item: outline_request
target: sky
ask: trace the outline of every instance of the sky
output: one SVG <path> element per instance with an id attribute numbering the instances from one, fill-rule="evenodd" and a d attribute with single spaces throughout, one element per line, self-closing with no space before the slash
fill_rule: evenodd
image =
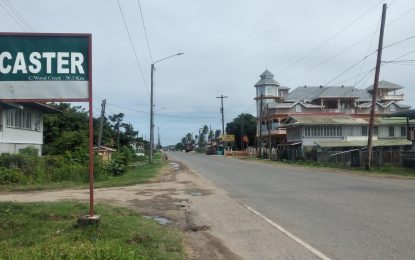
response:
<path id="1" fill-rule="evenodd" d="M 404 86 L 405 104 L 415 107 L 415 62 L 415 2 L 411 0 L 353 0 L 343 1 L 321 0 L 308 1 L 242 0 L 175 0 L 117 0 L 59 0 L 0 0 L 0 32 L 91 33 L 93 38 L 93 89 L 94 115 L 99 116 L 102 98 L 107 100 L 106 115 L 124 112 L 126 122 L 130 122 L 142 137 L 149 139 L 150 69 L 151 63 L 180 52 L 185 53 L 157 63 L 154 75 L 155 133 L 156 141 L 159 127 L 162 145 L 176 144 L 188 132 L 196 134 L 203 125 L 211 126 L 213 130 L 221 128 L 220 100 L 215 97 L 222 95 L 229 96 L 224 100 L 225 122 L 229 122 L 241 113 L 255 114 L 255 85 L 264 69 L 270 70 L 279 83 L 292 89 L 306 85 L 344 85 L 364 88 L 374 83 L 374 73 L 369 71 L 375 66 L 376 54 L 367 56 L 377 50 L 382 3 L 388 4 L 384 42 L 384 46 L 393 45 L 383 50 L 383 61 L 400 60 L 398 63 L 384 63 L 379 78 Z"/>

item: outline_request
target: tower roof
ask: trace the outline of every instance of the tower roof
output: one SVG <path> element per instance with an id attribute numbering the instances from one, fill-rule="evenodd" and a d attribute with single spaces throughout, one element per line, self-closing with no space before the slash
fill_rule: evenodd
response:
<path id="1" fill-rule="evenodd" d="M 274 79 L 274 75 L 269 71 L 266 69 L 260 76 L 261 79 L 255 84 L 255 87 L 266 85 L 280 86 L 279 85 L 279 83 Z"/>
<path id="2" fill-rule="evenodd" d="M 401 89 L 404 87 L 397 84 L 382 80 L 383 81 L 379 81 L 378 85 L 378 89 L 395 90 Z M 373 84 L 368 87 L 367 88 L 368 91 L 372 91 L 374 86 L 373 87 Z"/>

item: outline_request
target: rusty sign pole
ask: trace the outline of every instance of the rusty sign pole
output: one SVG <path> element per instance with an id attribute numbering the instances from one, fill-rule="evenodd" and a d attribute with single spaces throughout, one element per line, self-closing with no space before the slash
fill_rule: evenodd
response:
<path id="1" fill-rule="evenodd" d="M 383 43 L 384 31 L 386 15 L 387 3 L 383 4 L 383 5 L 381 25 L 379 38 L 377 58 L 375 76 L 373 88 L 372 99 L 372 103 L 370 116 L 368 136 L 368 146 L 367 144 L 368 155 L 366 163 L 366 169 L 370 169 L 371 165 L 372 153 L 372 141 L 373 137 L 372 137 L 374 125 L 375 109 L 377 97 L 377 94 L 379 78 L 381 62 Z"/>

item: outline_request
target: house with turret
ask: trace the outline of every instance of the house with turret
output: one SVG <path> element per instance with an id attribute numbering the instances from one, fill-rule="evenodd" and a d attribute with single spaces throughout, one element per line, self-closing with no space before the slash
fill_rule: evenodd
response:
<path id="1" fill-rule="evenodd" d="M 257 137 L 262 141 L 263 147 L 271 147 L 288 150 L 321 147 L 333 147 L 343 150 L 356 147 L 364 147 L 367 143 L 368 125 L 372 103 L 373 85 L 363 89 L 352 86 L 302 86 L 292 89 L 281 85 L 274 79 L 274 75 L 266 69 L 260 76 L 260 80 L 255 84 L 256 92 L 255 100 L 257 107 Z M 385 115 L 409 110 L 411 107 L 402 103 L 405 99 L 402 86 L 386 81 L 379 81 L 375 111 L 374 145 L 392 148 L 403 149 L 410 146 L 411 142 L 407 140 L 410 128 L 414 127 L 415 123 L 383 118 Z"/>

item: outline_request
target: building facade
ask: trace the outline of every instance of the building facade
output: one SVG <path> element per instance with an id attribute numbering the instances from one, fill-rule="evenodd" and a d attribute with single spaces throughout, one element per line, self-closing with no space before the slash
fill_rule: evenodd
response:
<path id="1" fill-rule="evenodd" d="M 353 142 L 367 143 L 368 125 L 372 103 L 373 85 L 363 89 L 359 89 L 352 86 L 302 86 L 291 90 L 287 87 L 283 87 L 274 79 L 274 75 L 266 69 L 260 76 L 260 80 L 255 84 L 256 92 L 255 98 L 257 106 L 257 138 L 262 141 L 262 147 L 286 148 L 301 147 L 318 147 L 329 141 L 331 146 L 337 146 L 332 142 L 337 142 L 345 147 Z M 406 97 L 402 93 L 403 87 L 387 81 L 379 81 L 375 111 L 375 119 L 374 140 L 378 143 L 382 139 L 381 145 L 388 145 L 387 139 L 403 140 L 394 143 L 405 146 L 410 144 L 406 139 L 409 130 L 415 122 L 405 122 L 400 119 L 382 119 L 385 115 L 409 110 L 410 106 L 401 103 Z"/>
<path id="2" fill-rule="evenodd" d="M 43 113 L 56 113 L 58 111 L 48 106 L 38 103 L 0 103 L 0 153 L 9 153 L 14 154 L 19 153 L 20 150 L 28 147 L 32 147 L 36 149 L 39 156 L 42 154 L 43 136 Z"/>

